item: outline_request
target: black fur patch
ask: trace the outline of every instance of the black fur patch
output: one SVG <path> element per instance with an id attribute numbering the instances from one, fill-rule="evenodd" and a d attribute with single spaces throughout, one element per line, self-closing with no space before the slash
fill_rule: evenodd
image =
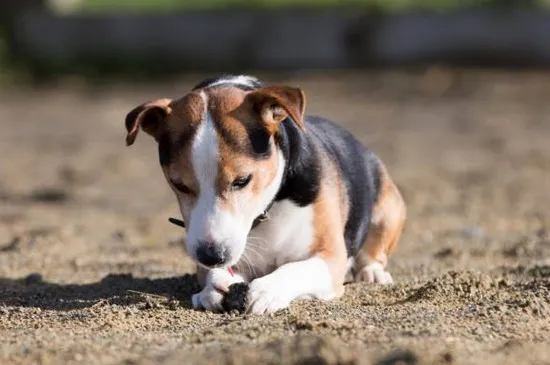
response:
<path id="1" fill-rule="evenodd" d="M 321 175 L 321 165 L 317 150 L 315 145 L 310 137 L 302 132 L 291 119 L 288 118 L 282 122 L 277 138 L 278 143 L 285 159 L 286 163 L 283 179 L 280 189 L 275 199 L 277 201 L 288 199 L 292 201 L 299 206 L 306 206 L 313 203 L 318 195 L 320 189 Z"/>
<path id="2" fill-rule="evenodd" d="M 191 128 L 189 128 L 186 133 L 182 133 L 177 135 L 175 139 L 171 137 L 170 132 L 163 133 L 159 139 L 158 145 L 159 161 L 161 166 L 165 166 L 169 165 L 178 154 L 176 153 L 190 143 L 193 136 L 194 136 L 195 130 Z"/>
<path id="3" fill-rule="evenodd" d="M 270 139 L 270 136 L 265 128 L 258 124 L 254 124 L 245 125 L 248 138 L 246 141 L 241 141 L 239 137 L 232 134 L 227 130 L 216 124 L 215 127 L 220 136 L 234 151 L 250 155 L 258 159 L 264 159 L 271 156 L 271 148 L 269 143 Z"/>
<path id="4" fill-rule="evenodd" d="M 267 130 L 261 126 L 247 126 L 247 131 L 250 142 L 250 146 L 252 151 L 257 157 L 262 158 L 266 158 L 270 157 L 272 152 L 271 150 L 270 137 L 271 137 Z"/>
<path id="5" fill-rule="evenodd" d="M 173 156 L 172 147 L 172 143 L 168 134 L 163 134 L 160 138 L 158 144 L 158 148 L 159 162 L 161 166 L 168 166 L 172 162 Z"/>

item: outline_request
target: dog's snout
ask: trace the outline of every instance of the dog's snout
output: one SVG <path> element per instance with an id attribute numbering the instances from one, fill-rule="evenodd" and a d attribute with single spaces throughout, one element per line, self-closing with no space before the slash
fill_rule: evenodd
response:
<path id="1" fill-rule="evenodd" d="M 223 264 L 226 260 L 226 250 L 221 246 L 213 242 L 204 241 L 200 241 L 197 248 L 196 252 L 197 260 L 201 263 L 207 266 L 211 267 Z"/>

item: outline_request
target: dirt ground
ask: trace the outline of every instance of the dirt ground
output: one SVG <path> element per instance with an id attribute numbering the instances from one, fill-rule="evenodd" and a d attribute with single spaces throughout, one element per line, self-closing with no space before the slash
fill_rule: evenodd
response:
<path id="1" fill-rule="evenodd" d="M 301 85 L 306 91 L 309 112 L 337 119 L 380 155 L 403 192 L 410 214 L 400 245 L 389 266 L 397 284 L 387 287 L 359 284 L 348 285 L 344 298 L 330 302 L 302 301 L 272 316 L 239 316 L 190 310 L 190 295 L 197 290 L 194 267 L 182 249 L 183 232 L 166 220 L 178 214 L 175 200 L 160 174 L 154 141 L 142 133 L 132 148 L 124 147 L 124 116 L 135 104 L 151 98 L 183 95 L 199 76 L 151 85 L 105 84 L 87 88 L 75 82 L 39 89 L 13 88 L 0 93 L 0 363 L 11 364 L 360 364 L 550 364 L 550 73 L 506 73 L 433 69 L 414 73 L 399 72 L 308 74 L 267 77 L 269 81 Z"/>

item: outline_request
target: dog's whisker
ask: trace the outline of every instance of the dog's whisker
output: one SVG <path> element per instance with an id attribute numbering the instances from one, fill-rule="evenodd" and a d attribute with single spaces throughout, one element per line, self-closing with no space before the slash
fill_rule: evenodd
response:
<path id="1" fill-rule="evenodd" d="M 242 259 L 243 263 L 245 263 L 248 267 L 250 274 L 252 277 L 256 277 L 256 273 L 255 269 L 251 263 L 249 258 L 248 257 L 246 253 L 244 255 L 243 253 Z"/>
<path id="2" fill-rule="evenodd" d="M 256 253 L 255 252 L 251 252 L 249 253 L 254 254 L 253 256 L 247 255 L 247 259 L 250 263 L 250 261 L 258 263 L 260 263 L 263 265 L 267 264 L 266 263 L 265 259 Z M 252 265 L 255 266 L 257 265 Z"/>
<path id="3" fill-rule="evenodd" d="M 250 238 L 259 239 L 265 240 L 266 239 L 260 236 L 249 235 L 248 237 Z"/>
<path id="4" fill-rule="evenodd" d="M 264 238 L 257 236 L 248 236 L 249 239 L 253 239 L 260 240 L 265 242 L 266 240 Z"/>
<path id="5" fill-rule="evenodd" d="M 252 247 L 248 247 L 247 250 L 248 250 L 247 253 L 251 253 L 255 255 L 258 259 L 262 260 L 263 265 L 264 264 L 266 263 L 266 259 L 265 258 L 261 253 L 257 251 Z"/>
<path id="6" fill-rule="evenodd" d="M 264 247 L 251 244 L 247 243 L 246 249 L 244 250 L 252 250 L 261 253 L 265 253 L 266 251 L 266 249 Z"/>
<path id="7" fill-rule="evenodd" d="M 250 240 L 250 237 L 247 241 L 247 245 L 261 249 L 265 249 L 266 243 L 266 241 L 265 240 L 261 241 L 257 240 L 259 241 Z"/>
<path id="8" fill-rule="evenodd" d="M 242 262 L 239 260 L 234 266 L 235 271 L 238 272 L 242 272 L 243 270 L 242 266 Z"/>
<path id="9" fill-rule="evenodd" d="M 253 251 L 260 254 L 266 254 L 267 252 L 267 251 L 264 247 L 251 245 L 247 245 L 245 249 L 245 251 Z"/>

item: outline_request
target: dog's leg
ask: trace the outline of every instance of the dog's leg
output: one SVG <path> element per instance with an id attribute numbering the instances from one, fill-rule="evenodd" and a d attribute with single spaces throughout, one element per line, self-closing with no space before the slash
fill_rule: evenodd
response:
<path id="1" fill-rule="evenodd" d="M 320 196 L 312 206 L 313 214 L 312 228 L 313 233 L 312 242 L 310 246 L 310 257 L 304 260 L 288 263 L 281 266 L 272 273 L 251 282 L 248 297 L 249 312 L 256 314 L 267 312 L 273 312 L 288 306 L 292 300 L 300 298 L 314 298 L 328 300 L 341 296 L 344 291 L 343 283 L 348 268 L 346 247 L 343 235 L 343 216 L 339 206 L 339 192 L 334 184 L 328 184 L 321 187 Z"/>
<path id="2" fill-rule="evenodd" d="M 402 197 L 398 189 L 390 178 L 382 165 L 380 191 L 377 202 L 373 210 L 368 236 L 366 241 L 363 247 L 355 257 L 354 272 L 354 278 L 355 282 L 364 281 L 372 283 L 389 284 L 393 283 L 392 277 L 386 268 L 389 255 L 394 251 L 400 238 L 406 217 L 406 207 Z"/>
<path id="3" fill-rule="evenodd" d="M 315 256 L 302 261 L 288 263 L 280 267 L 272 273 L 263 277 L 254 280 L 250 285 L 248 296 L 248 312 L 254 314 L 270 313 L 288 307 L 292 300 L 300 298 L 314 298 L 328 300 L 337 296 L 335 290 L 330 268 L 328 262 L 319 256 Z"/>
<path id="4" fill-rule="evenodd" d="M 198 266 L 197 273 L 199 283 L 202 288 L 202 291 L 192 296 L 192 304 L 195 309 L 204 309 L 212 311 L 222 311 L 222 301 L 224 296 L 228 291 L 231 284 L 245 281 L 239 274 L 232 275 L 227 269 L 219 269 L 217 268 L 208 270 Z"/>

